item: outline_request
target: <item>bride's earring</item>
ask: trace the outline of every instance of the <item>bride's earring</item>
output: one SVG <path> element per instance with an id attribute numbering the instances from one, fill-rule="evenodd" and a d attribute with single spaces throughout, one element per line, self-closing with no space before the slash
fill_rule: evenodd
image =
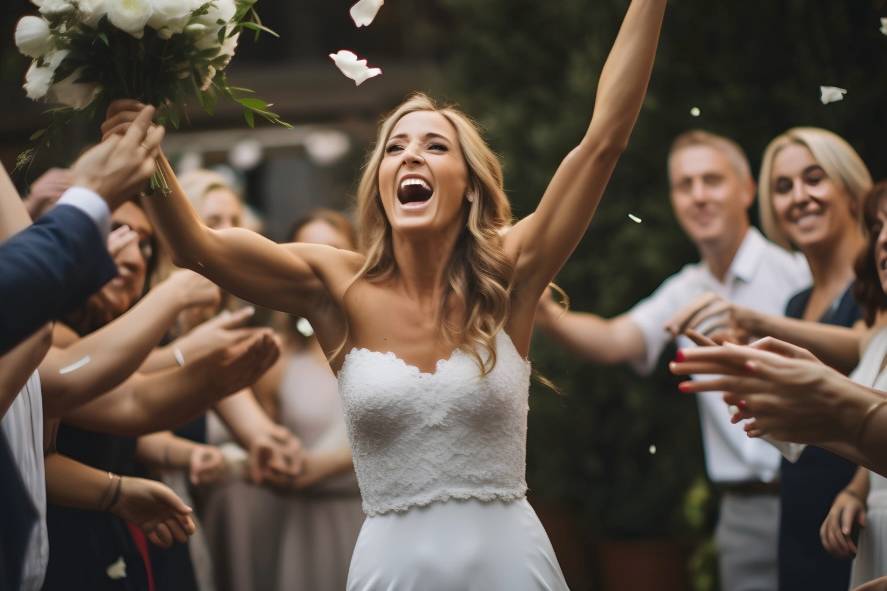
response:
<path id="1" fill-rule="evenodd" d="M 466 199 L 469 203 L 473 203 L 475 199 L 475 198 L 474 194 L 469 192 L 469 193 L 466 194 Z"/>

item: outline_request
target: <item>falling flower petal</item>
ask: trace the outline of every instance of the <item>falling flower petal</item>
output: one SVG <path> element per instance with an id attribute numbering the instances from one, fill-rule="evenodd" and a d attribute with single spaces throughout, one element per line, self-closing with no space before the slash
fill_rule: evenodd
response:
<path id="1" fill-rule="evenodd" d="M 300 318 L 297 322 L 296 328 L 299 333 L 306 338 L 308 338 L 314 335 L 314 331 L 313 328 L 308 320 L 304 318 Z"/>
<path id="2" fill-rule="evenodd" d="M 367 68 L 367 60 L 358 58 L 353 52 L 346 50 L 341 50 L 335 54 L 329 54 L 331 58 L 342 73 L 347 77 L 355 81 L 355 85 L 359 85 L 368 79 L 382 74 L 381 68 Z"/>
<path id="3" fill-rule="evenodd" d="M 628 214 L 629 219 L 634 222 L 639 224 L 642 223 L 642 219 L 638 217 L 633 214 Z"/>
<path id="4" fill-rule="evenodd" d="M 657 450 L 656 446 L 654 445 L 650 445 L 649 449 L 649 453 L 652 455 L 655 455 Z"/>
<path id="5" fill-rule="evenodd" d="M 81 368 L 91 362 L 91 358 L 88 354 L 79 360 L 67 366 L 60 369 L 59 373 L 63 375 L 66 374 L 71 373 Z"/>
<path id="6" fill-rule="evenodd" d="M 882 34 L 887 35 L 887 18 L 881 18 L 881 28 L 880 30 Z"/>
<path id="7" fill-rule="evenodd" d="M 690 115 L 693 117 L 698 117 L 701 115 L 701 111 L 699 107 L 692 107 L 690 111 Z"/>
<path id="8" fill-rule="evenodd" d="M 763 439 L 778 449 L 786 460 L 791 463 L 796 463 L 806 447 L 806 444 L 801 444 L 789 442 L 778 441 L 765 436 Z"/>
<path id="9" fill-rule="evenodd" d="M 382 5 L 384 4 L 384 0 L 361 0 L 352 6 L 349 12 L 357 27 L 368 26 L 371 24 Z"/>
<path id="10" fill-rule="evenodd" d="M 827 86 L 820 86 L 821 94 L 821 103 L 826 104 L 843 100 L 844 96 L 848 91 L 842 88 Z"/>
<path id="11" fill-rule="evenodd" d="M 105 570 L 108 577 L 115 580 L 120 579 L 126 578 L 126 565 L 124 560 L 122 556 L 121 556 Z"/>

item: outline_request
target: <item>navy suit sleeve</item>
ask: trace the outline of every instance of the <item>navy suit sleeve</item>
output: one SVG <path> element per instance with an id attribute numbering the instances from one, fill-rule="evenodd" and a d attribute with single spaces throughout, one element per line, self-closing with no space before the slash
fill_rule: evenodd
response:
<path id="1" fill-rule="evenodd" d="M 0 354 L 15 346 L 47 322 L 58 318 L 73 310 L 116 275 L 117 269 L 93 220 L 78 208 L 68 205 L 59 205 L 40 218 L 31 226 L 0 244 Z"/>

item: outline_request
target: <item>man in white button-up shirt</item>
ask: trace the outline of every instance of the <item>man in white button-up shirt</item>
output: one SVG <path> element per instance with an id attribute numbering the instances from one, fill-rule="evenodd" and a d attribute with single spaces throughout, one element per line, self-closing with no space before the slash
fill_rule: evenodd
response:
<path id="1" fill-rule="evenodd" d="M 801 255 L 794 255 L 767 241 L 749 222 L 747 211 L 754 199 L 755 186 L 747 159 L 740 147 L 729 139 L 696 130 L 678 137 L 671 148 L 668 165 L 672 205 L 678 221 L 700 253 L 701 262 L 687 266 L 664 282 L 654 293 L 627 312 L 611 320 L 584 313 L 561 314 L 549 301 L 541 305 L 537 325 L 545 332 L 586 359 L 598 363 L 629 363 L 642 374 L 651 371 L 671 337 L 664 327 L 674 315 L 702 293 L 714 292 L 731 301 L 762 312 L 781 315 L 790 296 L 811 284 L 809 270 Z M 722 491 L 719 523 L 716 535 L 722 588 L 726 591 L 760 591 L 777 589 L 777 547 L 779 515 L 777 479 L 780 460 L 779 451 L 762 440 L 748 439 L 741 427 L 731 424 L 728 410 L 717 391 L 698 396 L 707 471 L 712 482 Z M 679 346 L 690 346 L 689 342 L 678 341 Z"/>

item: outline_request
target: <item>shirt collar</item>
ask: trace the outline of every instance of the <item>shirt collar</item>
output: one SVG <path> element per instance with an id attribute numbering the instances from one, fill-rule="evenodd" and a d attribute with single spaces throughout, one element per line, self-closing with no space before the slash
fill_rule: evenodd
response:
<path id="1" fill-rule="evenodd" d="M 736 278 L 743 282 L 747 283 L 751 281 L 765 253 L 767 241 L 755 227 L 749 227 L 743 240 L 733 259 L 725 282 L 729 282 L 731 278 Z M 706 266 L 706 270 L 711 273 Z"/>

